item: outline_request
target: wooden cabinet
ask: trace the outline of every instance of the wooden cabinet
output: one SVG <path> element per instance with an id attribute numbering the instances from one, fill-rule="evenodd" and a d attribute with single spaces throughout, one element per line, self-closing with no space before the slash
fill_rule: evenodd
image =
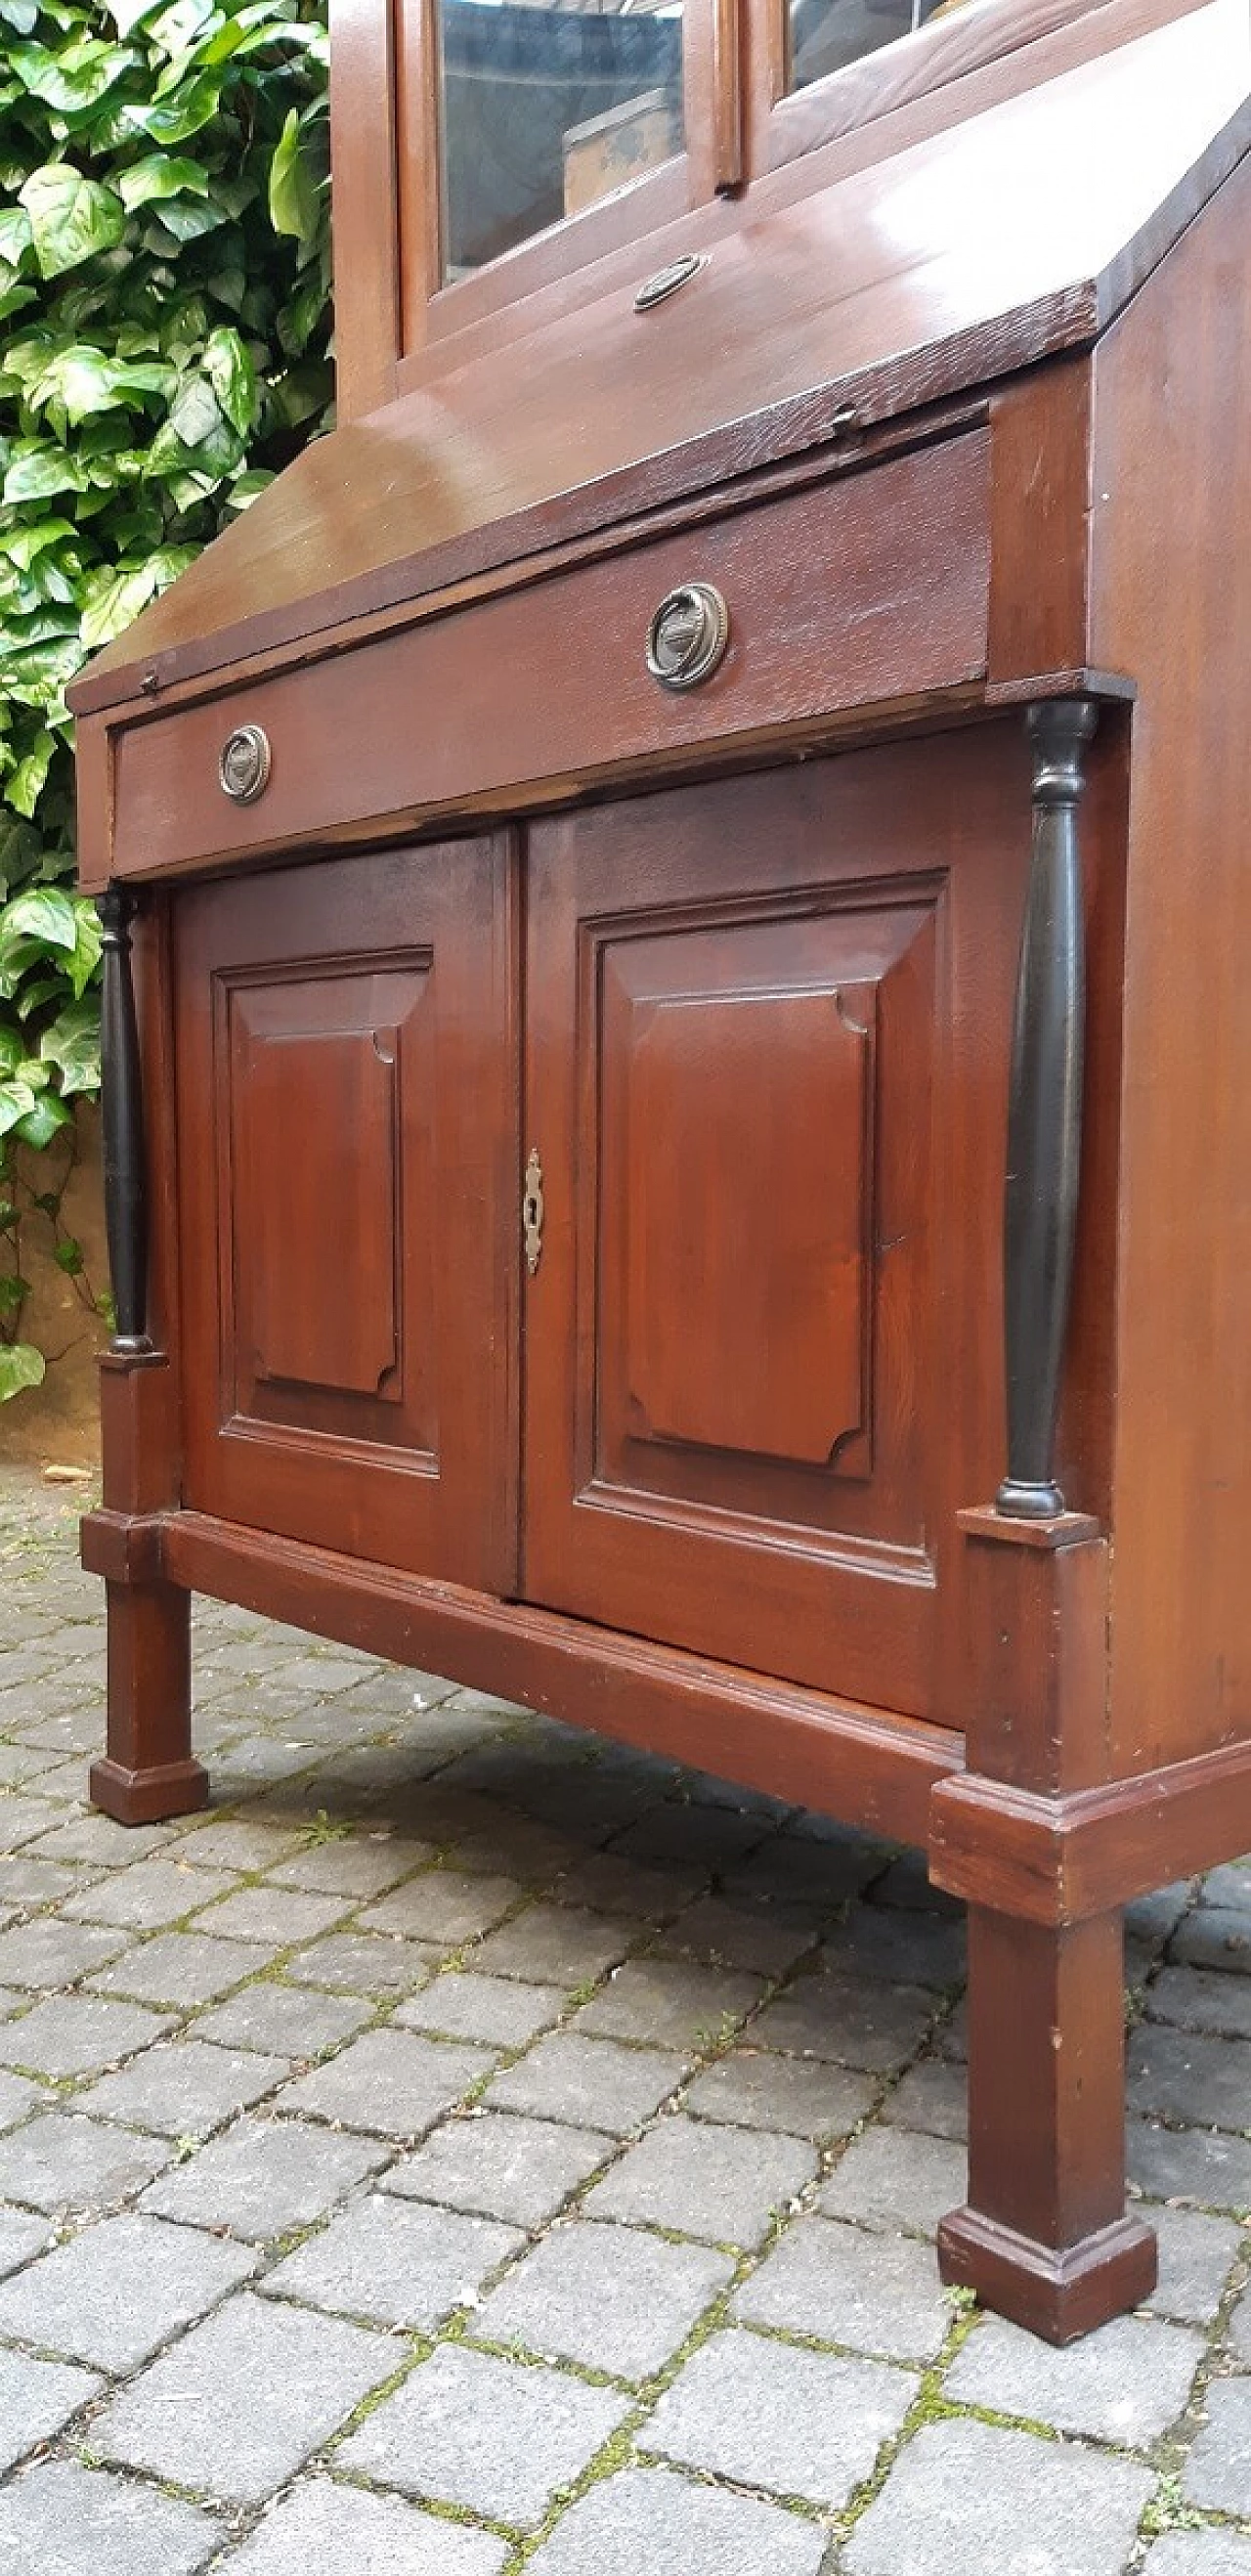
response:
<path id="1" fill-rule="evenodd" d="M 1251 1013 L 1248 1009 L 1251 601 L 1251 29 L 1241 0 L 981 0 L 890 42 L 893 0 L 688 0 L 680 12 L 348 0 L 335 11 L 332 105 L 340 419 L 77 684 L 81 875 L 105 913 L 106 1159 L 118 1331 L 104 1365 L 105 1492 L 83 1550 L 109 1587 L 109 1725 L 93 1796 L 132 1823 L 204 1802 L 189 1713 L 188 1598 L 202 1589 L 916 1843 L 970 1911 L 968 2198 L 939 2229 L 943 2274 L 1058 2341 L 1142 2300 L 1154 2279 L 1154 2237 L 1124 2202 L 1122 1908 L 1251 1844 L 1251 1300 Z"/>

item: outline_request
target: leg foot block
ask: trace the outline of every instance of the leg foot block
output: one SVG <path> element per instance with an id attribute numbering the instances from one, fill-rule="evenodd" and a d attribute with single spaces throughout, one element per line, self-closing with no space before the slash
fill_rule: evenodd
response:
<path id="1" fill-rule="evenodd" d="M 1049 2247 L 966 2205 L 942 2219 L 938 2233 L 939 2269 L 944 2283 L 973 2289 L 983 2304 L 1053 2344 L 1067 2344 L 1142 2302 L 1156 2285 L 1158 2248 L 1154 2233 L 1144 2222 L 1128 2216 L 1062 2250 Z"/>
<path id="2" fill-rule="evenodd" d="M 93 1763 L 90 1775 L 90 1795 L 93 1805 L 123 1824 L 134 1825 L 163 1821 L 203 1809 L 209 1802 L 210 1789 L 208 1774 L 199 1762 L 190 1758 L 141 1769 L 128 1769 L 107 1755 Z"/>

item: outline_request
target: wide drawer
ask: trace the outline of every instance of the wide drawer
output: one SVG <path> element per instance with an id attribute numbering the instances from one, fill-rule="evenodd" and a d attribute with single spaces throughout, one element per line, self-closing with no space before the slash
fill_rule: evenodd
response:
<path id="1" fill-rule="evenodd" d="M 127 726 L 115 739 L 113 873 L 144 876 L 344 834 L 566 794 L 645 763 L 977 680 L 987 665 L 989 554 L 989 435 L 979 429 L 855 474 L 838 477 L 367 641 L 329 658 Z M 718 668 L 697 687 L 670 691 L 648 671 L 645 647 L 652 615 L 668 591 L 692 581 L 713 585 L 729 608 L 729 642 Z M 232 802 L 218 774 L 225 741 L 242 725 L 260 728 L 269 746 L 269 779 L 253 802 Z"/>

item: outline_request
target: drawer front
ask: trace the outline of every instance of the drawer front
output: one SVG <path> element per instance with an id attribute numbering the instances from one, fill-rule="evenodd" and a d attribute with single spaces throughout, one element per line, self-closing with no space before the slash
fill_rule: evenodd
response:
<path id="1" fill-rule="evenodd" d="M 989 585 L 989 440 L 980 430 L 458 610 L 312 665 L 123 730 L 116 744 L 114 873 L 148 875 L 365 828 L 575 792 L 579 785 L 650 762 L 975 680 L 986 671 Z M 720 592 L 729 614 L 728 644 L 717 667 L 696 686 L 674 691 L 653 677 L 645 658 L 650 621 L 668 591 L 696 581 Z M 268 744 L 269 776 L 253 801 L 232 801 L 218 775 L 226 740 L 243 726 L 259 727 Z"/>

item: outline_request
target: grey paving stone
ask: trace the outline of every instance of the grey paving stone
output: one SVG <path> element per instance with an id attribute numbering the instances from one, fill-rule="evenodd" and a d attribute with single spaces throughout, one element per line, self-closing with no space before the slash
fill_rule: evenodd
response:
<path id="1" fill-rule="evenodd" d="M 593 2387 L 540 2364 L 511 2364 L 459 2347 L 444 2345 L 374 2412 L 337 2452 L 338 2464 L 410 2494 L 461 2505 L 525 2531 L 540 2523 L 553 2497 L 579 2475 L 628 2414 L 630 2401 L 607 2388 Z"/>
<path id="2" fill-rule="evenodd" d="M 458 1829 L 453 1837 L 456 1865 L 471 1872 L 515 1877 L 530 1889 L 537 1889 L 568 1868 L 580 1854 L 581 1846 L 564 1833 L 501 1807 L 494 1809 L 496 1823 L 481 1822 L 472 1828 Z M 521 1972 L 542 1977 L 547 1971 L 535 1963 Z M 479 1803 L 484 1811 L 492 1804 L 483 1798 Z"/>
<path id="3" fill-rule="evenodd" d="M 241 2504 L 261 2502 L 332 2435 L 368 2394 L 393 2373 L 398 2357 L 393 2339 L 349 2323 L 243 2293 L 165 2353 L 124 2390 L 93 2426 L 93 2443 L 102 2454 L 187 2488 Z M 263 2402 L 240 2406 L 243 2388 L 263 2394 Z"/>
<path id="4" fill-rule="evenodd" d="M 710 1895 L 699 1899 L 667 1927 L 660 1948 L 720 1968 L 752 1971 L 767 1977 L 783 1975 L 816 1941 L 819 1919 L 814 1913 L 796 1911 L 763 1898 L 753 1902 L 745 1896 L 736 1905 L 722 1897 Z"/>
<path id="5" fill-rule="evenodd" d="M 1183 2492 L 1193 2504 L 1244 2517 L 1251 2515 L 1251 2378 L 1213 2379 L 1205 2393 L 1204 2410 L 1206 2421 L 1195 2442 L 1182 2474 Z"/>
<path id="6" fill-rule="evenodd" d="M 541 2039 L 518 2063 L 496 2076 L 486 2096 L 488 2104 L 624 2136 L 637 2129 L 677 2087 L 686 2071 L 686 2059 L 672 2053 L 590 2038 L 574 2032 L 558 2032 Z"/>
<path id="7" fill-rule="evenodd" d="M 8 1853 L 36 1840 L 48 1837 L 61 1821 L 57 1807 L 47 1799 L 33 1795 L 9 1795 L 0 1800 L 0 1853 Z"/>
<path id="8" fill-rule="evenodd" d="M 920 1913 L 958 1922 L 963 1920 L 964 1908 L 961 1901 L 931 1882 L 924 1854 L 914 1849 L 900 1854 L 874 1882 L 868 1901 L 873 1905 Z"/>
<path id="9" fill-rule="evenodd" d="M 1129 2033 L 1127 2045 L 1127 2100 L 1132 2111 L 1160 2114 L 1190 2125 L 1242 2130 L 1248 2126 L 1251 2101 L 1251 2043 L 1144 2024 Z"/>
<path id="10" fill-rule="evenodd" d="M 91 1996 L 75 1994 L 41 2000 L 29 2013 L 0 2028 L 0 2060 L 52 2077 L 85 2075 L 129 2057 L 161 2037 L 171 2026 L 170 2016 Z"/>
<path id="11" fill-rule="evenodd" d="M 1130 2119 L 1126 2128 L 1128 2172 L 1131 2182 L 1153 2199 L 1187 2201 L 1217 2210 L 1251 2213 L 1251 2139 L 1202 2131 L 1170 2131 L 1142 2119 Z"/>
<path id="12" fill-rule="evenodd" d="M 824 2142 L 847 2134 L 872 2108 L 876 2090 L 865 2077 L 826 2063 L 782 2057 L 771 2053 L 739 2049 L 699 2074 L 688 2086 L 683 2100 L 688 2109 L 712 2119 L 744 2127 L 782 2131 Z"/>
<path id="13" fill-rule="evenodd" d="M 322 2308 L 412 2330 L 432 2330 L 457 2308 L 475 2303 L 483 2281 L 526 2242 L 519 2229 L 390 2196 L 375 2195 L 335 2217 L 328 2228 L 300 2246 L 268 2276 L 265 2289 Z"/>
<path id="14" fill-rule="evenodd" d="M 410 1837 L 394 1836 L 388 1829 L 313 1842 L 297 1850 L 269 1872 L 273 1884 L 354 1898 L 359 1902 L 377 1898 L 435 1857 L 433 1846 Z"/>
<path id="15" fill-rule="evenodd" d="M 1251 1912 L 1251 1860 L 1245 1858 L 1210 1870 L 1201 1883 L 1199 1898 L 1200 1904 Z"/>
<path id="16" fill-rule="evenodd" d="M 393 2018 L 404 2027 L 443 2033 L 508 2048 L 519 2048 L 558 2019 L 567 2001 L 563 1988 L 526 1984 L 516 1980 L 461 1971 L 435 1977 L 423 1993 L 401 2005 Z"/>
<path id="17" fill-rule="evenodd" d="M 1123 1920 L 1127 1936 L 1140 1941 L 1148 1941 L 1158 1948 L 1165 1942 L 1190 1902 L 1190 1883 L 1179 1881 L 1134 1900 L 1125 1908 Z"/>
<path id="18" fill-rule="evenodd" d="M 762 2242 L 776 2213 L 804 2188 L 818 2169 L 815 2152 L 807 2142 L 788 2136 L 746 2132 L 677 2115 L 665 2119 L 628 2150 L 586 2197 L 589 2214 L 643 2221 L 715 2242 L 750 2248 Z"/>
<path id="19" fill-rule="evenodd" d="M 307 1836 L 298 1828 L 267 1818 L 223 1818 L 211 1816 L 188 1831 L 178 1846 L 178 1857 L 192 1867 L 239 1873 L 250 1873 L 275 1866 L 303 1846 Z"/>
<path id="20" fill-rule="evenodd" d="M 193 2027 L 197 2038 L 280 2055 L 297 2060 L 310 2060 L 355 2033 L 373 2016 L 369 2000 L 265 1979 L 243 1986 L 237 1993 L 198 2017 Z"/>
<path id="21" fill-rule="evenodd" d="M 1245 2288 L 1234 2305 L 1230 2322 L 1231 2338 L 1234 2350 L 1244 2364 L 1251 2363 L 1251 2300 Z"/>
<path id="22" fill-rule="evenodd" d="M 190 2007 L 215 2000 L 271 1964 L 271 1949 L 259 1944 L 219 1939 L 198 1931 L 160 1933 L 133 1948 L 109 1970 L 93 1979 L 94 1990 L 105 1995 L 122 1994 L 157 2004 Z"/>
<path id="23" fill-rule="evenodd" d="M 364 2033 L 335 2056 L 285 2088 L 280 2098 L 283 2110 L 312 2113 L 351 2128 L 402 2140 L 418 2137 L 467 2093 L 495 2063 L 492 2052 L 468 2045 L 437 2042 L 403 2030 L 388 2028 Z"/>
<path id="24" fill-rule="evenodd" d="M 285 2496 L 265 2518 L 255 2535 L 223 2562 L 225 2576 L 497 2576 L 508 2554 L 507 2544 L 490 2535 L 427 2513 L 398 2497 L 372 2495 L 314 2477 Z"/>
<path id="25" fill-rule="evenodd" d="M 1188 2323 L 1207 2324 L 1215 2317 L 1228 2275 L 1238 2249 L 1241 2232 L 1233 2222 L 1188 2209 L 1148 2208 L 1140 2212 L 1156 2228 L 1159 2244 L 1159 2281 L 1148 2305 L 1156 2313 Z"/>
<path id="26" fill-rule="evenodd" d="M 430 1946 L 383 1934 L 347 1931 L 322 1937 L 287 1963 L 285 1974 L 296 1982 L 377 1998 L 411 1993 L 423 1986 L 438 1963 L 438 1953 Z"/>
<path id="27" fill-rule="evenodd" d="M 190 1869 L 176 1852 L 138 1861 L 119 1870 L 70 1900 L 62 1910 L 76 1919 L 139 1929 L 159 1929 L 180 1920 L 234 1884 L 231 1872 Z"/>
<path id="28" fill-rule="evenodd" d="M 840 2063 L 865 2072 L 892 2073 L 903 2067 L 915 2054 L 935 2016 L 936 1995 L 916 1987 L 876 1983 L 854 1986 L 828 1974 L 801 1974 L 787 1991 L 765 2007 L 752 2022 L 752 2044 Z"/>
<path id="29" fill-rule="evenodd" d="M 95 2373 L 0 2349 L 0 2472 L 5 2472 L 54 2434 L 104 2385 Z M 4 2566 L 3 2545 L 0 2540 L 0 2568 Z"/>
<path id="30" fill-rule="evenodd" d="M 499 1874 L 475 1876 L 452 1867 L 427 1870 L 364 1911 L 360 1920 L 365 1927 L 384 1933 L 414 1937 L 443 1946 L 457 1946 L 491 1931 L 525 1892 L 519 1881 Z"/>
<path id="31" fill-rule="evenodd" d="M 475 1966 L 485 1970 L 573 1988 L 598 1977 L 622 1960 L 639 1937 L 637 1924 L 622 1920 L 617 1921 L 576 1908 L 540 1902 L 486 1936 L 475 1956 Z"/>
<path id="32" fill-rule="evenodd" d="M 0 2070 L 0 2135 L 15 2127 L 44 2096 L 41 2087 L 26 2077 Z"/>
<path id="33" fill-rule="evenodd" d="M 1174 1961 L 1220 1972 L 1251 1973 L 1251 1911 L 1204 1904 L 1186 1914 L 1173 1933 L 1170 1946 Z"/>
<path id="34" fill-rule="evenodd" d="M 125 1936 L 101 1926 L 68 1922 L 54 1915 L 18 1924 L 0 1934 L 0 1981 L 23 1989 L 40 1990 L 64 1987 L 115 1959 L 125 1946 Z"/>
<path id="35" fill-rule="evenodd" d="M 960 1982 L 965 1973 L 966 1947 L 963 1923 L 921 1913 L 894 1911 L 861 1905 L 853 1908 L 848 1920 L 829 1937 L 821 1954 L 827 1971 L 841 1978 L 873 1978 L 944 1989 Z"/>
<path id="36" fill-rule="evenodd" d="M 48 2570 L 48 2576 L 193 2576 L 221 2544 L 221 2527 L 195 2507 L 115 2476 L 59 2460 L 34 2464 L 21 2479 L 0 2494 L 0 2570 L 7 2576 L 29 2576 L 34 2569 Z"/>
<path id="37" fill-rule="evenodd" d="M 1191 1966 L 1165 1966 L 1146 1995 L 1147 2019 L 1228 2037 L 1251 2038 L 1251 1979 Z"/>
<path id="38" fill-rule="evenodd" d="M 853 2140 L 818 2194 L 817 2206 L 827 2216 L 856 2219 L 870 2227 L 933 2236 L 941 2217 L 966 2199 L 967 2159 L 963 2146 L 922 2133 L 892 2128 L 870 2128 Z"/>
<path id="39" fill-rule="evenodd" d="M 229 2117 L 273 2091 L 291 2071 L 288 2059 L 219 2047 L 186 2037 L 154 2046 L 117 2073 L 104 2076 L 81 2097 L 85 2110 L 173 2138 L 205 2136 Z"/>
<path id="40" fill-rule="evenodd" d="M 1144 2563 L 1144 2576 L 1251 2576 L 1251 2541 L 1224 2529 L 1210 2528 L 1204 2531 L 1168 2533 L 1155 2544 Z"/>
<path id="41" fill-rule="evenodd" d="M 420 2147 L 389 2169 L 383 2187 L 388 2191 L 502 2219 L 532 2229 L 554 2215 L 572 2193 L 616 2148 L 617 2141 L 605 2134 L 477 2108 L 467 2115 L 454 2117 L 432 2131 Z"/>
<path id="42" fill-rule="evenodd" d="M 848 2576 L 926 2576 L 967 2563 L 974 2513 L 978 2562 L 1000 2576 L 1120 2576 L 1153 2480 L 1136 2465 L 973 2422 L 950 2421 L 922 2427 L 908 2443 L 880 2493 L 857 2524 L 843 2554 Z"/>
<path id="43" fill-rule="evenodd" d="M 470 2332 L 494 2343 L 513 2343 L 556 2359 L 566 2359 L 631 2380 L 647 2376 L 668 2359 L 733 2275 L 733 2260 L 706 2247 L 673 2244 L 634 2230 L 573 2219 L 543 2240 L 482 2303 Z"/>
<path id="44" fill-rule="evenodd" d="M 0 2207 L 0 2278 L 6 2277 L 46 2248 L 53 2240 L 54 2230 L 45 2217 L 36 2217 L 23 2210 Z"/>
<path id="45" fill-rule="evenodd" d="M 699 2485 L 669 2470 L 630 2469 L 598 2484 L 565 2515 L 528 2564 L 526 2576 L 644 2576 L 810 2576 L 825 2566 L 826 2535 L 821 2530 L 772 2504 Z"/>
<path id="46" fill-rule="evenodd" d="M 962 2143 L 967 2137 L 968 2118 L 967 2071 L 962 2065 L 941 2058 L 927 2059 L 907 2069 L 894 2091 L 888 2094 L 878 2116 L 883 2124 L 920 2131 L 936 2137 Z"/>
<path id="47" fill-rule="evenodd" d="M 40 1909 L 78 1895 L 98 1881 L 98 1873 L 40 1857 L 27 1850 L 0 1861 L 0 1904 Z"/>
<path id="48" fill-rule="evenodd" d="M 718 1805 L 696 1804 L 678 1797 L 659 1806 L 614 1838 L 613 1849 L 623 1856 L 654 1866 L 674 1862 L 682 1867 L 703 1863 L 716 1870 L 730 1870 L 761 1842 L 770 1829 L 767 1818 Z"/>
<path id="49" fill-rule="evenodd" d="M 553 1901 L 588 1908 L 614 1917 L 630 1916 L 659 1926 L 668 1923 L 708 1885 L 710 1871 L 701 1865 L 652 1867 L 611 1852 L 597 1851 L 583 1855 L 553 1883 L 550 1893 Z"/>
<path id="50" fill-rule="evenodd" d="M 1130 2447 L 1144 2447 L 1157 2438 L 1185 2407 L 1193 2378 L 1205 2349 L 1202 2338 L 1189 2328 L 1142 2317 L 1123 2316 L 1061 2351 L 997 2317 L 981 2320 L 951 2366 L 945 2384 L 947 2393 L 959 2401 Z"/>
<path id="51" fill-rule="evenodd" d="M 248 2241 L 267 2241 L 313 2223 L 385 2160 L 385 2151 L 371 2141 L 294 2120 L 243 2117 L 187 2163 L 165 2174 L 144 2196 L 143 2209 L 183 2222 L 228 2231 Z"/>
<path id="52" fill-rule="evenodd" d="M 169 2161 L 172 2149 L 165 2143 L 65 2110 L 53 2109 L 33 2118 L 21 2129 L 0 2142 L 0 2195 L 58 2216 L 109 2209 L 150 2183 Z"/>
<path id="53" fill-rule="evenodd" d="M 734 2298 L 734 2313 L 744 2321 L 774 2327 L 898 2360 L 924 2362 L 936 2357 L 951 2325 L 951 2312 L 942 2294 L 931 2249 L 918 2242 L 871 2235 L 857 2228 L 819 2218 L 802 2218 L 789 2228 Z"/>
<path id="54" fill-rule="evenodd" d="M 58 1861 L 113 1867 L 128 1866 L 146 1855 L 166 1848 L 170 1838 L 166 1827 L 125 1827 L 99 1812 L 77 1813 L 58 1821 L 54 1812 L 46 1807 L 42 1810 L 46 1829 L 33 1847 L 39 1856 Z M 13 1802 L 7 1799 L 0 1803 L 0 1816 L 6 1815 Z"/>
<path id="55" fill-rule="evenodd" d="M 881 2444 L 899 2432 L 918 2385 L 908 2372 L 888 2365 L 814 2353 L 744 2330 L 715 2334 L 690 2357 L 638 2435 L 639 2449 L 784 2496 L 801 2496 L 818 2505 L 841 2506 L 872 2471 Z"/>
<path id="56" fill-rule="evenodd" d="M 695 2054 L 724 2042 L 744 2020 L 765 1990 L 761 1978 L 682 1961 L 651 1958 L 627 1962 L 612 1976 L 605 1988 L 578 2013 L 575 2026 L 594 2035 L 637 2039 Z"/>
<path id="57" fill-rule="evenodd" d="M 211 1906 L 200 1927 L 218 1937 L 260 1942 L 271 1948 L 283 1948 L 312 1940 L 327 1931 L 351 1910 L 350 1901 L 339 1895 L 267 1885 L 255 1885 L 241 1889 Z"/>
<path id="58" fill-rule="evenodd" d="M 12 2334 L 45 2349 L 116 2373 L 132 2370 L 176 2330 L 202 2314 L 251 2273 L 254 2257 L 238 2247 L 133 2212 L 104 2220 L 61 2243 L 19 2275 L 0 2285 L 0 2333 Z"/>

